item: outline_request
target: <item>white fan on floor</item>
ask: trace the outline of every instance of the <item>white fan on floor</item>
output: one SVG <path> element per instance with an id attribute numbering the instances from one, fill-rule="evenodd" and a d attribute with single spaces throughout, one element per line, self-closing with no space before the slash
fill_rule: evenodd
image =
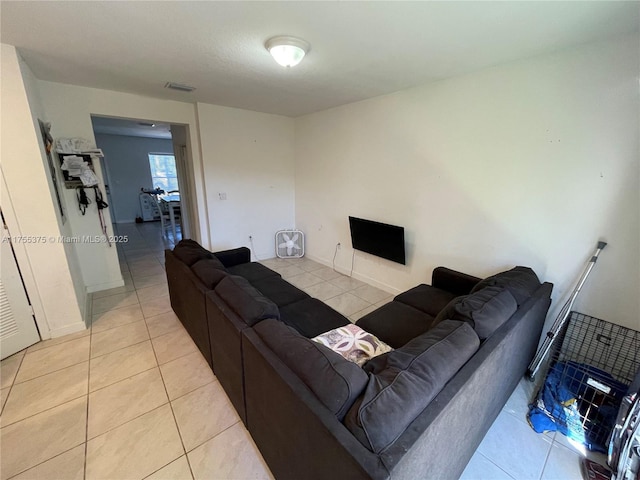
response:
<path id="1" fill-rule="evenodd" d="M 277 257 L 282 258 L 299 258 L 304 256 L 304 233 L 298 230 L 283 230 L 276 232 L 275 238 L 276 252 Z"/>

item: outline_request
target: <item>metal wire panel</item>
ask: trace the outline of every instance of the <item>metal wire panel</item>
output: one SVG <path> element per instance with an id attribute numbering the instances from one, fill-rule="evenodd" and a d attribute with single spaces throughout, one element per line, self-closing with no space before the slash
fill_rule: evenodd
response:
<path id="1" fill-rule="evenodd" d="M 640 332 L 607 322 L 603 320 L 573 311 L 570 315 L 569 321 L 559 350 L 556 355 L 556 361 L 572 361 L 587 364 L 607 372 L 613 376 L 616 380 L 629 385 L 640 367 Z"/>
<path id="2" fill-rule="evenodd" d="M 576 439 L 576 429 L 582 429 L 580 441 L 590 448 L 602 451 L 612 430 L 621 401 L 636 374 L 640 369 L 640 332 L 574 311 L 570 315 L 562 333 L 555 343 L 551 358 L 551 367 L 548 374 L 554 375 L 554 382 L 562 396 L 562 404 L 554 403 L 544 406 L 549 415 L 553 417 L 556 423 L 561 424 L 570 432 L 572 438 Z"/>

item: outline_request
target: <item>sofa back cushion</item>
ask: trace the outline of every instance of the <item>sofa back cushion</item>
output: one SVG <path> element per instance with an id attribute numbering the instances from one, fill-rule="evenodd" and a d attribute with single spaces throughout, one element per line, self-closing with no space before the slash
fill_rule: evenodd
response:
<path id="1" fill-rule="evenodd" d="M 205 249 L 195 241 L 190 239 L 183 239 L 175 247 L 173 251 L 174 255 L 181 261 L 190 267 L 198 261 L 207 258 L 214 258 L 214 254 Z"/>
<path id="2" fill-rule="evenodd" d="M 408 305 L 428 314 L 434 317 L 457 295 L 447 291 L 425 284 L 421 284 L 395 297 L 394 300 Z"/>
<path id="3" fill-rule="evenodd" d="M 228 267 L 229 273 L 244 277 L 252 283 L 266 278 L 281 277 L 280 274 L 257 262 L 248 262 L 240 264 Z"/>
<path id="4" fill-rule="evenodd" d="M 275 303 L 280 308 L 302 300 L 310 298 L 310 296 L 306 293 L 279 277 L 270 277 L 255 281 L 251 281 L 252 285 L 260 291 L 264 295 Z"/>
<path id="5" fill-rule="evenodd" d="M 255 331 L 267 345 L 300 379 L 316 396 L 322 404 L 341 420 L 352 405 L 355 400 L 363 391 L 368 381 L 368 376 L 360 367 L 344 358 L 323 345 L 306 338 L 294 329 L 277 320 L 264 320 L 254 327 Z"/>
<path id="6" fill-rule="evenodd" d="M 199 278 L 208 289 L 213 289 L 227 274 L 226 270 L 220 261 L 217 258 L 213 257 L 199 260 L 191 266 L 191 269 L 195 275 Z"/>
<path id="7" fill-rule="evenodd" d="M 362 396 L 357 399 L 345 417 L 345 425 L 360 441 L 363 445 L 376 453 L 380 453 L 397 439 L 440 391 L 449 380 L 476 352 L 480 343 L 478 337 L 470 326 L 465 322 L 445 320 L 429 331 L 415 338 L 402 347 L 373 359 L 364 365 L 364 370 L 369 372 L 369 380 Z"/>
<path id="8" fill-rule="evenodd" d="M 524 304 L 537 290 L 541 284 L 536 274 L 530 267 L 518 266 L 508 271 L 502 272 L 482 280 L 472 289 L 471 293 L 477 292 L 488 286 L 500 286 L 506 288 L 512 294 L 516 301 L 518 306 Z"/>
<path id="9" fill-rule="evenodd" d="M 252 326 L 262 320 L 269 318 L 280 318 L 278 307 L 270 300 L 264 296 L 248 282 L 245 278 L 233 275 L 228 275 L 215 286 L 215 291 L 230 307 L 248 326 Z"/>
<path id="10" fill-rule="evenodd" d="M 450 319 L 468 322 L 474 329 L 480 339 L 484 340 L 490 336 L 515 313 L 518 307 L 515 299 L 508 289 L 501 286 L 488 286 L 471 294 L 453 299 L 435 318 L 432 327 L 444 320 Z"/>

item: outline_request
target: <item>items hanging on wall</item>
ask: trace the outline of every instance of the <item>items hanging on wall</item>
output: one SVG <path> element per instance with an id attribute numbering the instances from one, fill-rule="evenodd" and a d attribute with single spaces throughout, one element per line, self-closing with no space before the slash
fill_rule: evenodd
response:
<path id="1" fill-rule="evenodd" d="M 85 215 L 87 207 L 91 202 L 87 196 L 85 191 L 83 187 L 76 187 L 76 194 L 78 202 L 79 209 L 83 216 Z"/>
<path id="2" fill-rule="evenodd" d="M 65 154 L 58 154 L 61 162 L 61 167 L 64 177 L 66 188 L 76 188 L 79 186 L 89 187 L 98 184 L 98 179 L 93 170 L 93 165 L 91 155 Z"/>
<path id="3" fill-rule="evenodd" d="M 66 188 L 75 188 L 80 213 L 84 216 L 89 206 L 92 202 L 85 189 L 89 188 L 93 189 L 95 202 L 97 208 L 101 231 L 109 246 L 113 246 L 107 231 L 107 225 L 102 211 L 109 206 L 105 201 L 99 185 L 99 180 L 94 171 L 93 160 L 104 156 L 102 150 L 93 146 L 88 140 L 81 138 L 60 138 L 55 141 L 55 146 L 60 162 Z"/>
<path id="4" fill-rule="evenodd" d="M 52 152 L 54 141 L 51 132 L 51 122 L 46 123 L 39 119 L 38 121 L 44 146 L 52 184 L 62 223 L 63 225 L 66 221 L 66 216 L 58 186 L 58 179 L 53 159 Z"/>
<path id="5" fill-rule="evenodd" d="M 102 231 L 110 248 L 111 246 L 111 242 L 108 235 L 107 231 L 106 222 L 105 222 L 102 210 L 108 207 L 108 205 L 103 199 L 102 192 L 98 186 L 94 186 L 93 188 L 95 196 L 95 200 L 98 210 L 98 214 Z"/>
<path id="6" fill-rule="evenodd" d="M 99 181 L 95 173 L 93 166 L 93 162 L 94 158 L 103 157 L 103 153 L 101 149 L 93 147 L 88 140 L 81 138 L 58 138 L 55 143 L 63 174 L 66 188 L 76 188 L 81 186 L 88 187 L 97 185 Z"/>
<path id="7" fill-rule="evenodd" d="M 106 224 L 102 210 L 103 210 L 109 206 L 104 200 L 102 193 L 99 186 L 96 185 L 91 187 L 94 192 L 95 203 L 97 207 L 101 230 L 109 246 L 111 246 Z M 84 216 L 88 207 L 92 202 L 87 195 L 84 187 L 80 186 L 76 188 L 76 193 L 79 209 L 83 216 Z"/>

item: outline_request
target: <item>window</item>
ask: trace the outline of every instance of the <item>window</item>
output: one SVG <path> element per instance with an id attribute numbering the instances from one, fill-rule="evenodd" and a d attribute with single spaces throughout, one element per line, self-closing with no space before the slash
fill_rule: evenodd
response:
<path id="1" fill-rule="evenodd" d="M 178 185 L 175 158 L 173 154 L 152 153 L 148 153 L 153 187 L 162 189 L 166 192 L 178 190 Z"/>

